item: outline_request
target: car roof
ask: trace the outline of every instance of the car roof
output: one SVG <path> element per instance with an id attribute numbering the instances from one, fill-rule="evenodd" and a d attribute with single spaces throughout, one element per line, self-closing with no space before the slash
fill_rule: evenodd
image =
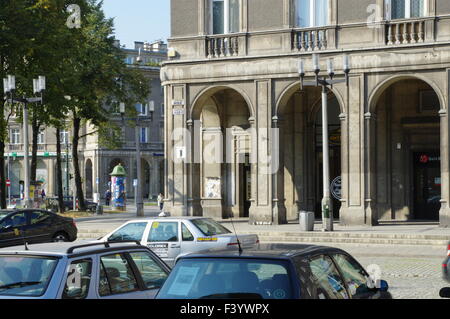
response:
<path id="1" fill-rule="evenodd" d="M 23 255 L 65 257 L 63 256 L 71 257 L 75 255 L 84 255 L 92 253 L 98 253 L 104 250 L 132 249 L 139 248 L 146 248 L 135 243 L 120 243 L 122 242 L 113 243 L 109 242 L 109 248 L 106 247 L 104 242 L 98 242 L 98 245 L 93 246 L 79 247 L 69 254 L 68 250 L 73 247 L 92 244 L 97 244 L 97 242 L 87 241 L 80 241 L 75 243 L 71 242 L 56 242 L 37 244 L 27 245 L 28 250 L 25 249 L 25 245 L 21 245 L 10 247 L 0 249 L 0 255 L 5 254 L 9 255 L 12 254 Z"/>
<path id="2" fill-rule="evenodd" d="M 197 216 L 176 216 L 170 217 L 148 217 L 141 219 L 136 219 L 127 221 L 127 223 L 136 222 L 144 222 L 156 220 L 162 221 L 166 221 L 185 220 L 194 220 L 205 219 L 209 219 L 213 220 L 213 218 Z"/>
<path id="3" fill-rule="evenodd" d="M 243 258 L 264 258 L 287 259 L 298 256 L 303 256 L 324 253 L 328 253 L 331 251 L 335 251 L 344 252 L 340 249 L 332 247 L 304 244 L 259 244 L 258 246 L 248 249 L 244 249 L 240 254 L 237 248 L 232 250 L 214 250 L 204 251 L 200 253 L 194 253 L 182 256 L 180 259 L 185 258 L 232 258 L 236 257 Z"/>

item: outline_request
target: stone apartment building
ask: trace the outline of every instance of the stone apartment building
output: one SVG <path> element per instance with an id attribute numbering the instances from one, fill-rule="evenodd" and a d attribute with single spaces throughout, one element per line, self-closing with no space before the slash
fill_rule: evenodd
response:
<path id="1" fill-rule="evenodd" d="M 139 179 L 142 186 L 144 199 L 156 198 L 163 187 L 163 144 L 164 110 L 163 91 L 160 80 L 160 64 L 167 59 L 167 44 L 161 41 L 156 41 L 152 43 L 136 42 L 134 49 L 121 48 L 126 54 L 126 63 L 131 67 L 139 68 L 150 80 L 151 92 L 147 100 L 135 105 L 139 113 L 142 168 L 142 175 Z M 108 185 L 113 167 L 119 163 L 123 165 L 127 171 L 127 197 L 134 197 L 133 179 L 137 179 L 135 131 L 134 127 L 124 126 L 122 130 L 122 148 L 113 150 L 107 149 L 99 145 L 99 138 L 97 134 L 90 135 L 80 140 L 79 150 L 80 166 L 82 174 L 85 197 L 92 199 L 95 193 L 99 193 L 103 197 Z M 37 180 L 42 182 L 47 196 L 56 196 L 58 192 L 56 180 L 56 142 L 55 129 L 51 127 L 45 127 L 39 135 L 38 146 Z M 10 140 L 5 149 L 6 162 L 11 182 L 11 197 L 19 197 L 22 190 L 24 172 L 23 163 L 24 154 L 22 124 L 12 119 L 9 124 L 9 134 Z M 74 189 L 73 180 L 69 176 L 73 174 L 71 148 L 66 149 L 66 141 L 71 142 L 71 136 L 70 119 L 68 119 L 68 128 L 61 132 L 62 151 L 63 193 L 72 195 Z M 112 111 L 110 120 L 122 127 L 121 115 Z M 96 130 L 86 124 L 80 132 L 81 136 Z M 31 142 L 31 127 L 29 131 Z M 120 46 L 120 41 L 115 44 Z"/>
<path id="2" fill-rule="evenodd" d="M 304 60 L 306 73 L 305 81 L 314 81 L 312 54 L 320 55 L 321 75 L 327 75 L 327 59 L 334 59 L 336 78 L 343 77 L 343 56 L 349 55 L 351 69 L 348 88 L 343 82 L 327 90 L 331 180 L 338 179 L 333 206 L 334 216 L 344 225 L 376 225 L 379 221 L 402 220 L 439 220 L 442 226 L 450 226 L 449 133 L 448 97 L 450 76 L 450 1 L 441 0 L 171 0 L 171 37 L 169 41 L 169 61 L 165 62 L 161 74 L 167 108 L 165 126 L 166 177 L 165 181 L 166 207 L 174 215 L 190 215 L 250 217 L 250 223 L 279 224 L 298 217 L 298 211 L 314 211 L 319 218 L 322 193 L 322 176 L 321 89 L 315 86 L 300 88 L 299 59 Z"/>

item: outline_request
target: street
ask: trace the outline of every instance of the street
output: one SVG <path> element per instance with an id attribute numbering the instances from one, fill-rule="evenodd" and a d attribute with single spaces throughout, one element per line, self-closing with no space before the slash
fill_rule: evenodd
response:
<path id="1" fill-rule="evenodd" d="M 370 265 L 378 265 L 381 270 L 381 278 L 388 282 L 390 291 L 394 298 L 403 299 L 430 299 L 439 298 L 439 290 L 447 285 L 442 278 L 441 265 L 447 252 L 445 246 L 405 245 L 352 244 L 316 243 L 320 245 L 332 246 L 343 249 L 356 258 L 362 265 L 367 270 Z M 82 218 L 76 221 L 82 236 L 81 240 L 88 238 L 97 238 L 119 226 L 126 221 L 135 218 L 133 213 L 114 214 L 90 218 Z M 242 221 L 236 221 L 235 226 L 237 233 L 243 233 L 252 230 L 266 228 L 262 226 L 251 226 Z M 147 207 L 145 213 L 146 217 L 156 216 L 159 212 L 156 207 Z M 423 229 L 431 229 L 435 232 L 447 232 L 443 229 L 435 228 L 424 225 Z M 292 231 L 299 226 L 294 224 L 273 227 L 284 227 Z M 410 230 L 417 226 L 397 226 Z M 231 225 L 228 221 L 223 224 L 231 230 Z M 383 233 L 385 226 L 378 231 Z M 397 231 L 402 233 L 402 228 Z"/>

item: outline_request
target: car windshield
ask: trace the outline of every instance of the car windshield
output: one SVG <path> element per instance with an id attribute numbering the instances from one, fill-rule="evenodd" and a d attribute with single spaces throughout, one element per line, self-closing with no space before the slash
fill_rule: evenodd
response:
<path id="1" fill-rule="evenodd" d="M 191 222 L 206 236 L 212 236 L 226 234 L 227 234 L 232 232 L 217 222 L 211 219 L 193 219 Z"/>
<path id="2" fill-rule="evenodd" d="M 198 258 L 192 259 L 186 258 L 179 261 L 175 266 L 159 293 L 157 298 L 162 299 L 206 299 L 211 298 L 215 299 L 230 298 L 245 298 L 284 299 L 291 299 L 293 295 L 291 283 L 289 279 L 289 274 L 287 262 L 281 260 L 232 258 Z"/>
<path id="3" fill-rule="evenodd" d="M 48 257 L 40 257 L 22 256 L 18 255 L 14 256 L 0 256 L 0 296 L 14 296 L 35 297 L 42 296 L 45 292 L 50 281 L 58 260 L 56 258 Z"/>

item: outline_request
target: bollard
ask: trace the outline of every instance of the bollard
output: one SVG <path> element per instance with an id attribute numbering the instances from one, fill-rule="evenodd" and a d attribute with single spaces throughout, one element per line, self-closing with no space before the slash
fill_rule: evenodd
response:
<path id="1" fill-rule="evenodd" d="M 103 206 L 99 204 L 98 204 L 96 208 L 96 215 L 103 215 Z"/>

